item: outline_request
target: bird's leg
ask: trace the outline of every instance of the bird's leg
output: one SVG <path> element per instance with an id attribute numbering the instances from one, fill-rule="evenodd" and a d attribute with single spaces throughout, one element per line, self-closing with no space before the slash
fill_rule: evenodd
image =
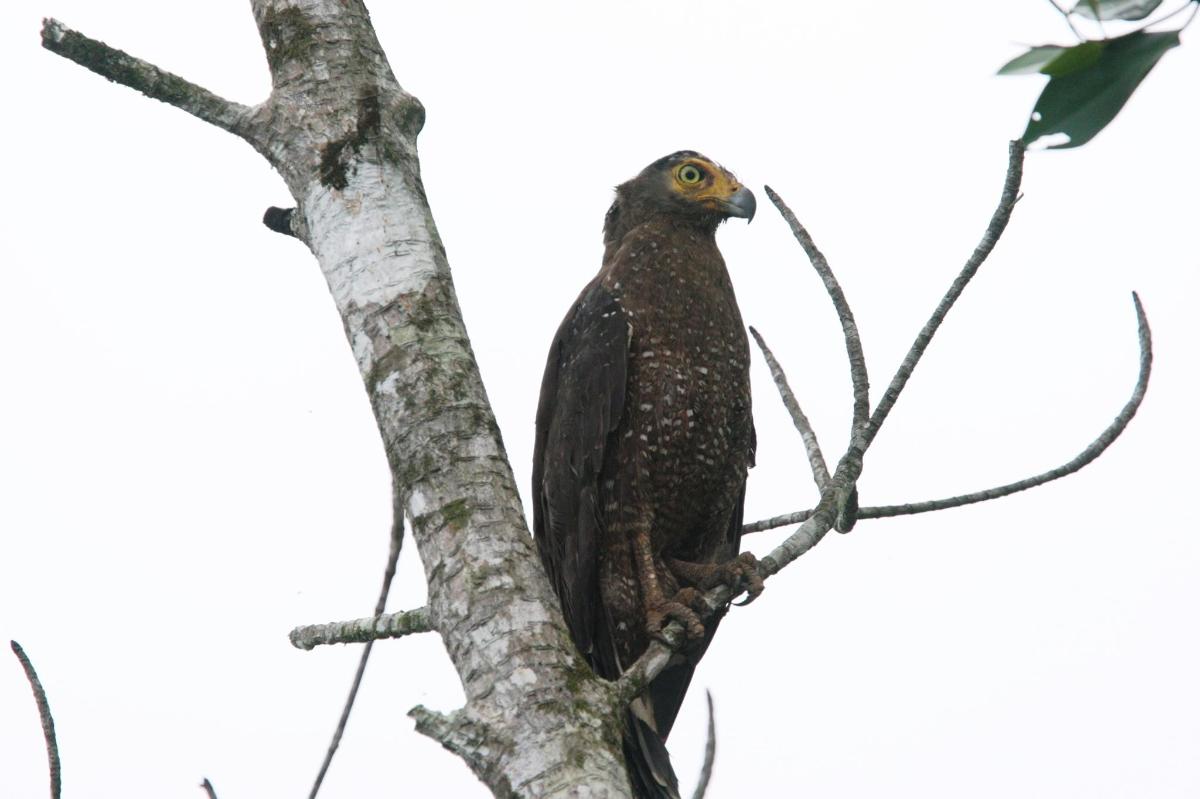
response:
<path id="1" fill-rule="evenodd" d="M 747 593 L 747 599 L 742 604 L 749 604 L 761 594 L 764 588 L 764 582 L 758 570 L 758 561 L 751 552 L 743 552 L 733 559 L 722 563 L 695 563 L 671 559 L 667 559 L 667 565 L 680 581 L 705 591 L 720 585 L 726 585 L 735 596 L 743 592 Z"/>
<path id="2" fill-rule="evenodd" d="M 638 532 L 634 534 L 635 550 L 646 615 L 646 629 L 650 636 L 660 638 L 664 626 L 671 620 L 678 621 L 684 626 L 688 640 L 702 639 L 706 631 L 696 611 L 689 606 L 700 597 L 695 588 L 682 588 L 669 601 L 665 596 L 656 565 L 648 526 L 639 526 Z"/>

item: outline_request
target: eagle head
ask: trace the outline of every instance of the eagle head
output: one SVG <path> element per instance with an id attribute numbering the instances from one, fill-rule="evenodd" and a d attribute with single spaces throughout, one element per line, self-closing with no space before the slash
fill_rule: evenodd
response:
<path id="1" fill-rule="evenodd" d="M 668 155 L 655 161 L 630 180 L 616 187 L 616 197 L 606 217 L 605 226 L 605 243 L 617 242 L 629 230 L 654 216 L 665 215 L 712 230 L 721 222 L 730 217 L 752 219 L 756 209 L 756 201 L 753 193 L 739 182 L 733 174 L 712 160 L 694 151 L 684 150 Z"/>

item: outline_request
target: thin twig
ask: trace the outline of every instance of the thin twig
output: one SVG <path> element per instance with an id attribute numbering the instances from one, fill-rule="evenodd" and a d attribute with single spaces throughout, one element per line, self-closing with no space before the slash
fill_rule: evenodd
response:
<path id="1" fill-rule="evenodd" d="M 338 748 L 359 690 L 375 639 L 366 642 L 344 707 L 325 757 L 310 791 L 309 799 L 315 799 Z M 383 614 L 392 582 L 394 578 L 403 540 L 403 522 L 404 518 L 402 504 L 398 498 L 394 503 L 394 519 L 388 558 L 380 592 L 376 603 L 374 616 L 377 620 Z"/>
<path id="2" fill-rule="evenodd" d="M 249 121 L 252 111 L 249 107 L 227 100 L 176 75 L 73 30 L 53 18 L 43 19 L 42 45 L 48 50 L 66 58 L 112 81 L 139 91 L 147 96 L 176 107 L 204 121 L 244 138 L 250 136 Z"/>
<path id="3" fill-rule="evenodd" d="M 991 252 L 1006 226 L 1018 197 L 1023 168 L 1024 146 L 1019 140 L 1009 143 L 1009 163 L 1000 201 L 980 242 L 918 335 L 872 415 L 865 431 L 866 442 L 869 446 L 892 408 L 935 333 L 967 285 Z"/>
<path id="4" fill-rule="evenodd" d="M 861 508 L 859 518 L 879 518 L 920 513 L 962 506 L 1005 496 L 1050 482 L 1078 471 L 1096 459 L 1119 437 L 1136 413 L 1145 395 L 1151 371 L 1152 357 L 1151 333 L 1140 299 L 1135 291 L 1133 297 L 1137 319 L 1140 359 L 1139 373 L 1133 393 L 1110 425 L 1081 452 L 1068 462 L 1041 474 L 998 487 L 950 498 L 900 505 Z"/>
<path id="5" fill-rule="evenodd" d="M 776 385 L 784 405 L 801 437 L 804 444 L 812 472 L 818 491 L 824 490 L 829 482 L 830 476 L 814 430 L 799 405 L 781 367 L 762 337 L 752 325 L 749 330 L 760 348 Z"/>
<path id="6" fill-rule="evenodd" d="M 804 522 L 812 515 L 813 509 L 793 512 L 746 524 L 742 528 L 742 535 L 775 529 Z M 864 509 L 860 509 L 859 514 L 861 518 Z"/>
<path id="7" fill-rule="evenodd" d="M 1062 15 L 1066 23 L 1078 40 L 1082 42 L 1085 38 L 1074 25 L 1069 11 L 1059 6 L 1055 0 L 1049 0 L 1050 4 L 1054 7 L 1057 12 Z"/>
<path id="8" fill-rule="evenodd" d="M 716 736 L 713 701 L 711 691 L 706 691 L 706 697 L 708 712 L 708 719 L 707 736 L 704 759 L 698 781 L 691 799 L 704 799 L 711 777 L 715 760 L 716 746 Z"/>
<path id="9" fill-rule="evenodd" d="M 863 507 L 858 512 L 859 519 L 873 519 L 916 514 L 956 507 L 999 498 L 1044 484 L 1079 471 L 1100 456 L 1123 432 L 1138 410 L 1147 390 L 1153 358 L 1151 333 L 1141 301 L 1135 291 L 1133 298 L 1135 306 L 1140 353 L 1138 378 L 1131 396 L 1110 425 L 1082 451 L 1068 462 L 1041 474 L 1005 485 L 954 497 L 898 505 Z M 805 520 L 813 514 L 812 509 L 779 516 L 745 525 L 743 534 L 773 529 Z"/>
<path id="10" fill-rule="evenodd" d="M 56 738 L 54 722 L 44 689 L 30 660 L 18 642 L 13 639 L 10 643 L 12 650 L 21 664 L 34 695 L 42 726 L 48 757 L 50 777 L 50 792 L 52 799 L 61 799 L 61 763 Z"/>
<path id="11" fill-rule="evenodd" d="M 869 410 L 869 380 L 860 337 L 852 312 L 842 290 L 827 261 L 815 244 L 807 231 L 790 209 L 770 186 L 764 186 L 765 192 L 777 208 L 806 254 L 825 287 L 834 305 L 842 325 L 851 374 L 853 397 L 852 432 L 861 430 L 866 423 Z"/>
<path id="12" fill-rule="evenodd" d="M 217 799 L 216 790 L 208 778 L 204 778 L 201 786 L 205 791 L 209 799 Z"/>

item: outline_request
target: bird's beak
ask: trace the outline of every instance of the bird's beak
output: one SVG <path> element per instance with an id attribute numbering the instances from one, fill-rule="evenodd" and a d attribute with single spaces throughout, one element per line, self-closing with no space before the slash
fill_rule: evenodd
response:
<path id="1" fill-rule="evenodd" d="M 747 219 L 748 224 L 753 218 L 756 210 L 756 200 L 754 194 L 747 188 L 742 185 L 724 204 L 724 210 L 731 216 Z"/>

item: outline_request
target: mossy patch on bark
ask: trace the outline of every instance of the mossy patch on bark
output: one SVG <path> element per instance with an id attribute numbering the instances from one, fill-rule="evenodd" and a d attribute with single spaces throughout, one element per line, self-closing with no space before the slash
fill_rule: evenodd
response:
<path id="1" fill-rule="evenodd" d="M 273 74 L 289 61 L 301 58 L 309 51 L 316 30 L 305 16 L 302 10 L 294 6 L 279 8 L 272 6 L 266 10 L 260 27 L 266 55 L 270 69 Z"/>

